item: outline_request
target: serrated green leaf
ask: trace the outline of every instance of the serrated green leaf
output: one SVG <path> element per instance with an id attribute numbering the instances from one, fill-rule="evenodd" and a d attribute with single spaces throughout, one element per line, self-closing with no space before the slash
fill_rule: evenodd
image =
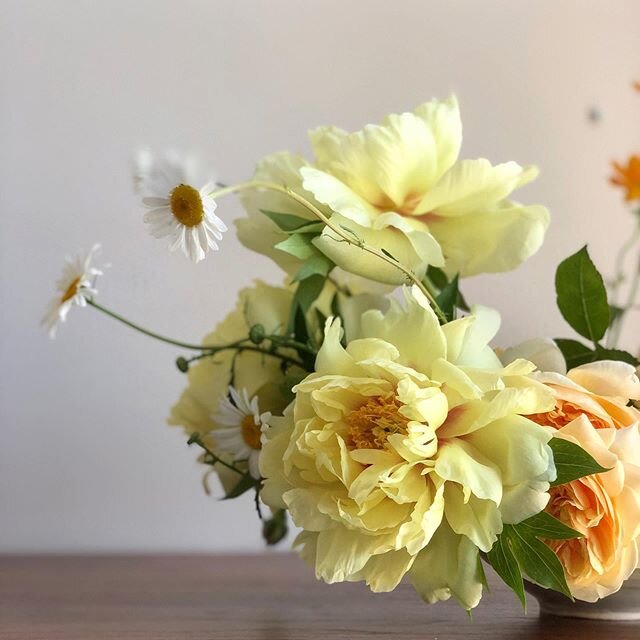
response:
<path id="1" fill-rule="evenodd" d="M 544 543 L 534 536 L 530 535 L 518 525 L 505 525 L 502 535 L 506 536 L 512 551 L 521 569 L 538 585 L 557 591 L 571 598 L 571 594 L 567 584 L 562 564 L 554 552 Z"/>
<path id="2" fill-rule="evenodd" d="M 444 313 L 448 321 L 454 320 L 456 316 L 456 310 L 459 293 L 458 287 L 459 281 L 458 275 L 456 275 L 440 292 L 436 297 L 436 302 Z"/>
<path id="3" fill-rule="evenodd" d="M 291 235 L 284 240 L 276 244 L 275 248 L 292 255 L 302 260 L 306 260 L 317 254 L 318 251 L 311 242 L 314 236 L 311 234 L 297 233 Z"/>
<path id="4" fill-rule="evenodd" d="M 596 354 L 594 350 L 576 340 L 557 338 L 553 339 L 565 358 L 568 370 L 586 363 L 594 362 L 596 359 Z"/>
<path id="5" fill-rule="evenodd" d="M 315 253 L 308 258 L 304 263 L 293 279 L 294 282 L 300 281 L 315 275 L 319 275 L 326 277 L 335 265 L 328 257 L 318 251 L 314 246 Z"/>
<path id="6" fill-rule="evenodd" d="M 607 469 L 598 464 L 591 455 L 578 445 L 562 438 L 554 437 L 548 442 L 553 452 L 557 475 L 556 480 L 551 483 L 551 486 L 558 486 L 589 475 L 606 472 Z"/>
<path id="7" fill-rule="evenodd" d="M 504 534 L 500 534 L 497 539 L 492 548 L 487 555 L 487 558 L 493 568 L 498 575 L 514 592 L 520 601 L 524 610 L 526 611 L 526 599 L 522 575 L 520 567 L 509 545 L 508 538 Z"/>
<path id="8" fill-rule="evenodd" d="M 238 497 L 256 486 L 256 480 L 248 473 L 243 475 L 236 485 L 227 493 L 223 499 L 224 500 L 230 499 Z"/>
<path id="9" fill-rule="evenodd" d="M 296 215 L 261 209 L 259 210 L 270 219 L 282 230 L 286 232 L 292 232 L 308 226 L 317 224 L 317 220 L 310 220 Z"/>
<path id="10" fill-rule="evenodd" d="M 581 533 L 569 527 L 548 513 L 543 511 L 519 523 L 517 526 L 523 530 L 527 530 L 529 534 L 536 537 L 554 540 L 563 540 L 583 537 Z"/>
<path id="11" fill-rule="evenodd" d="M 586 246 L 579 251 L 562 262 L 557 268 L 555 282 L 558 308 L 565 319 L 574 330 L 584 337 L 596 343 L 603 337 L 609 325 L 610 313 L 604 281 L 591 259 Z"/>

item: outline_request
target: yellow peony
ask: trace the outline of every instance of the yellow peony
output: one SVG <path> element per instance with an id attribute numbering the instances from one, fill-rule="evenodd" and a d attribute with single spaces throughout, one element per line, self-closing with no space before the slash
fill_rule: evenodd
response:
<path id="1" fill-rule="evenodd" d="M 450 274 L 469 276 L 484 272 L 501 272 L 514 268 L 538 250 L 549 222 L 548 210 L 540 206 L 524 206 L 507 199 L 514 190 L 535 178 L 538 170 L 511 162 L 493 166 L 486 159 L 457 160 L 463 136 L 457 100 L 453 97 L 441 102 L 436 100 L 419 106 L 414 112 L 388 116 L 381 125 L 368 125 L 361 131 L 349 133 L 334 127 L 318 128 L 310 134 L 315 160 L 312 164 L 299 157 L 284 153 L 265 158 L 258 167 L 254 179 L 276 182 L 290 187 L 330 214 L 333 222 L 351 231 L 366 244 L 387 251 L 421 277 L 429 265 L 442 267 Z M 273 247 L 287 236 L 259 210 L 271 210 L 309 217 L 309 212 L 283 195 L 255 191 L 243 198 L 249 217 L 237 221 L 239 238 L 247 247 L 270 256 L 291 274 L 299 268 L 299 260 Z M 405 279 L 395 268 L 356 247 L 335 239 L 333 232 L 326 229 L 313 243 L 339 266 L 350 272 L 384 283 L 401 284 Z"/>
<path id="2" fill-rule="evenodd" d="M 478 572 L 479 550 L 489 551 L 505 523 L 516 523 L 544 509 L 550 480 L 556 474 L 547 431 L 519 414 L 542 412 L 554 406 L 550 391 L 528 377 L 534 366 L 520 359 L 504 369 L 487 343 L 498 329 L 499 317 L 489 309 L 477 309 L 472 315 L 441 326 L 423 296 L 415 287 L 407 296 L 404 308 L 394 301 L 386 313 L 374 309 L 363 314 L 359 337 L 341 346 L 342 329 L 338 320 L 327 321 L 325 340 L 317 358 L 316 370 L 296 387 L 296 399 L 281 418 L 271 420 L 259 463 L 264 478 L 263 499 L 272 508 L 288 508 L 295 524 L 303 529 L 297 540 L 302 556 L 315 567 L 317 577 L 329 582 L 364 580 L 375 591 L 391 591 L 408 571 L 418 592 L 430 602 L 455 596 L 467 609 L 476 606 L 483 590 Z"/>

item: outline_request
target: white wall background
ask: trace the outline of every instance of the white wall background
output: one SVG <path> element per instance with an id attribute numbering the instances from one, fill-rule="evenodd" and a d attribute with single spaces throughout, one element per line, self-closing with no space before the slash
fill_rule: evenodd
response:
<path id="1" fill-rule="evenodd" d="M 497 306 L 504 314 L 503 344 L 538 334 L 566 333 L 553 301 L 553 271 L 559 260 L 588 241 L 603 270 L 612 269 L 612 255 L 632 224 L 619 195 L 606 185 L 609 161 L 639 148 L 640 98 L 629 87 L 640 75 L 640 2 L 569 0 L 406 1 L 184 0 L 2 0 L 0 7 L 0 211 L 1 311 L 0 550 L 174 550 L 257 549 L 262 545 L 250 499 L 220 504 L 202 493 L 195 451 L 188 449 L 181 432 L 165 426 L 165 415 L 185 381 L 172 364 L 179 352 L 134 334 L 90 310 L 74 313 L 54 343 L 37 327 L 65 254 L 100 240 L 113 267 L 101 283 L 101 302 L 158 331 L 184 339 L 199 339 L 235 304 L 233 292 L 258 275 L 277 283 L 278 270 L 265 259 L 246 253 L 230 234 L 221 252 L 196 267 L 147 235 L 130 189 L 129 157 L 139 144 L 198 150 L 215 163 L 225 183 L 248 177 L 257 158 L 276 150 L 307 151 L 306 129 L 329 122 L 353 129 L 393 111 L 410 109 L 426 99 L 456 91 L 462 104 L 465 131 L 464 155 L 540 164 L 543 174 L 521 197 L 547 204 L 555 217 L 542 253 L 514 274 L 470 280 L 466 287 L 470 298 Z M 226 200 L 220 210 L 228 220 L 240 214 L 236 201 Z M 603 112 L 600 123 L 590 123 L 586 114 L 592 106 Z M 628 327 L 629 347 L 638 336 Z"/>

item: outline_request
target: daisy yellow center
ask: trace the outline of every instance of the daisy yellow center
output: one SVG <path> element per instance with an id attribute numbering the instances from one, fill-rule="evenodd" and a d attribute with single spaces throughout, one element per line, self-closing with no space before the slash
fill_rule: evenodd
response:
<path id="1" fill-rule="evenodd" d="M 61 299 L 61 302 L 66 302 L 71 299 L 77 294 L 81 279 L 80 277 L 76 277 L 70 284 L 64 293 Z"/>
<path id="2" fill-rule="evenodd" d="M 204 218 L 204 210 L 201 196 L 199 192 L 194 188 L 188 185 L 180 184 L 171 191 L 170 198 L 170 204 L 171 210 L 175 218 L 185 226 L 190 227 L 196 226 L 202 222 Z"/>
<path id="3" fill-rule="evenodd" d="M 261 449 L 261 432 L 260 425 L 256 425 L 254 417 L 251 415 L 247 415 L 242 419 L 241 426 L 241 430 L 242 436 L 245 442 L 250 448 L 258 450 Z"/>
<path id="4" fill-rule="evenodd" d="M 388 436 L 397 433 L 406 434 L 408 419 L 399 413 L 399 409 L 401 405 L 394 395 L 378 396 L 367 399 L 363 405 L 346 416 L 345 421 L 349 427 L 347 443 L 352 449 L 384 449 Z"/>

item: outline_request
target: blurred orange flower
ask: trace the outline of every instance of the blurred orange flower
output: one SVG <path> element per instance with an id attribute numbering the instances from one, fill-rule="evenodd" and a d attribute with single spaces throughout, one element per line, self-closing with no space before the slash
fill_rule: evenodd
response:
<path id="1" fill-rule="evenodd" d="M 626 190 L 625 198 L 627 201 L 640 200 L 640 156 L 634 155 L 629 157 L 627 165 L 624 166 L 616 162 L 611 163 L 614 169 L 614 175 L 611 176 L 610 181 L 613 184 L 622 187 Z"/>

